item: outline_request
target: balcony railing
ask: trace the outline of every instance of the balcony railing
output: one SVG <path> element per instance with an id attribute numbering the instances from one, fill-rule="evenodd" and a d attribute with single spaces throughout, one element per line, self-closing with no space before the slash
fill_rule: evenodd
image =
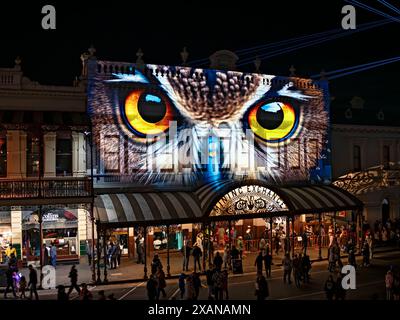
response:
<path id="1" fill-rule="evenodd" d="M 87 178 L 56 179 L 49 179 L 36 180 L 0 180 L 0 199 L 29 199 L 42 198 L 46 199 L 55 198 L 86 197 L 92 196 L 92 191 L 91 180 Z"/>

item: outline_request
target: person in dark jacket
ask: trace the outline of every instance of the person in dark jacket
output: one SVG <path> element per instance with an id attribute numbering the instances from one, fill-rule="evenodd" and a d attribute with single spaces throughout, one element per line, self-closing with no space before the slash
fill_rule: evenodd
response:
<path id="1" fill-rule="evenodd" d="M 194 272 L 196 272 L 196 267 L 198 264 L 199 270 L 200 272 L 201 270 L 201 268 L 200 259 L 202 255 L 202 252 L 199 246 L 198 247 L 197 244 L 193 247 L 193 251 L 192 253 L 194 260 Z"/>
<path id="2" fill-rule="evenodd" d="M 269 295 L 269 291 L 268 284 L 265 277 L 262 275 L 258 275 L 257 279 L 256 280 L 256 288 L 255 293 L 257 297 L 257 300 L 260 301 L 265 300 Z"/>
<path id="3" fill-rule="evenodd" d="M 65 287 L 64 285 L 60 285 L 56 288 L 58 289 L 57 298 L 58 301 L 69 301 L 68 296 L 65 291 Z"/>
<path id="4" fill-rule="evenodd" d="M 147 282 L 146 286 L 148 298 L 150 301 L 154 301 L 156 299 L 157 293 L 157 286 L 156 275 L 154 274 L 152 274 Z"/>
<path id="5" fill-rule="evenodd" d="M 200 274 L 198 272 L 194 272 L 192 276 L 193 281 L 194 295 L 194 300 L 197 300 L 199 295 L 201 284 Z"/>
<path id="6" fill-rule="evenodd" d="M 192 248 L 190 244 L 190 241 L 187 241 L 186 245 L 182 248 L 183 252 L 183 269 L 184 271 L 188 271 L 189 262 L 192 250 Z"/>
<path id="7" fill-rule="evenodd" d="M 271 277 L 271 272 L 272 260 L 272 256 L 269 251 L 268 249 L 267 252 L 264 258 L 266 272 L 266 276 L 269 277 Z"/>
<path id="8" fill-rule="evenodd" d="M 329 300 L 333 300 L 333 297 L 335 293 L 336 288 L 336 285 L 333 279 L 332 275 L 330 275 L 325 283 L 324 289 L 326 293 L 327 299 Z"/>
<path id="9" fill-rule="evenodd" d="M 12 292 L 15 299 L 17 296 L 15 290 L 13 275 L 14 270 L 13 269 L 10 263 L 9 266 L 6 272 L 6 278 L 7 286 L 4 293 L 4 299 L 7 299 L 7 294 L 10 288 L 12 289 Z"/>
<path id="10" fill-rule="evenodd" d="M 335 300 L 345 300 L 346 292 L 342 285 L 342 281 L 343 277 L 341 273 L 339 273 L 339 274 L 336 281 L 335 292 Z"/>
<path id="11" fill-rule="evenodd" d="M 40 300 L 39 299 L 36 286 L 38 281 L 37 272 L 33 267 L 32 265 L 29 265 L 29 278 L 28 287 L 30 287 L 30 295 L 29 299 L 31 300 L 34 293 L 35 295 L 35 299 L 38 300 Z"/>
<path id="12" fill-rule="evenodd" d="M 77 283 L 78 279 L 78 273 L 74 264 L 71 268 L 70 272 L 68 277 L 70 278 L 71 285 L 67 294 L 69 296 L 73 289 L 77 289 L 76 290 L 80 295 L 80 291 L 81 291 Z"/>
<path id="13" fill-rule="evenodd" d="M 258 256 L 256 257 L 255 264 L 253 265 L 257 266 L 257 273 L 258 275 L 262 275 L 263 263 L 264 258 L 262 252 L 263 251 L 260 251 Z"/>
<path id="14" fill-rule="evenodd" d="M 213 262 L 214 265 L 217 270 L 221 271 L 222 266 L 223 262 L 223 260 L 219 252 L 217 252 Z"/>
<path id="15" fill-rule="evenodd" d="M 151 274 L 156 274 L 159 268 L 163 268 L 161 261 L 159 258 L 158 254 L 155 254 L 153 258 L 153 260 L 151 264 Z"/>

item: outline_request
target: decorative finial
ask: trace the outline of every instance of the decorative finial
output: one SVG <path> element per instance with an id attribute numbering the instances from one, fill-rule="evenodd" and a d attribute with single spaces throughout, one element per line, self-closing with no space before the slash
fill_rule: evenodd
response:
<path id="1" fill-rule="evenodd" d="M 188 58 L 189 54 L 186 47 L 184 47 L 182 52 L 180 52 L 180 53 L 182 60 L 182 64 L 185 66 L 188 64 L 186 63 Z"/>
<path id="2" fill-rule="evenodd" d="M 255 68 L 255 72 L 258 73 L 260 72 L 261 60 L 257 55 L 254 61 Z"/>
<path id="3" fill-rule="evenodd" d="M 296 69 L 295 69 L 294 65 L 290 65 L 292 66 L 289 68 L 291 78 L 292 76 L 293 78 L 296 74 L 295 73 Z"/>
<path id="4" fill-rule="evenodd" d="M 90 47 L 88 50 L 88 51 L 90 55 L 90 57 L 94 57 L 96 52 L 96 50 L 94 46 L 93 45 L 92 43 Z"/>
<path id="5" fill-rule="evenodd" d="M 137 58 L 136 63 L 136 67 L 139 68 L 143 68 L 144 66 L 144 62 L 142 58 L 144 54 L 141 48 L 139 48 L 136 54 Z"/>

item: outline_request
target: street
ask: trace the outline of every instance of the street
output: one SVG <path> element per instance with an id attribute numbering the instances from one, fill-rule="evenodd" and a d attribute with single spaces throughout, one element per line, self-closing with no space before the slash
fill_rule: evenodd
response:
<path id="1" fill-rule="evenodd" d="M 400 265 L 400 251 L 384 252 L 375 254 L 371 267 L 357 267 L 356 290 L 347 290 L 346 299 L 353 300 L 366 300 L 377 299 L 381 300 L 385 299 L 385 291 L 384 276 L 390 265 L 396 266 Z M 301 288 L 296 288 L 294 284 L 283 284 L 281 268 L 272 270 L 272 277 L 268 279 L 270 295 L 268 300 L 317 300 L 326 299 L 324 289 L 324 284 L 329 274 L 327 267 L 327 261 L 313 263 L 311 273 L 311 279 L 309 284 L 302 284 Z M 138 283 L 105 285 L 94 286 L 90 287 L 94 300 L 97 300 L 99 291 L 104 289 L 106 297 L 112 293 L 117 300 L 143 300 L 147 299 L 146 282 L 136 282 Z M 255 272 L 239 275 L 230 275 L 229 280 L 229 300 L 255 300 L 254 292 L 255 290 Z M 167 297 L 160 299 L 167 300 L 180 299 L 177 279 L 168 279 L 166 289 Z M 39 291 L 40 299 L 47 300 L 56 299 L 56 290 Z M 199 300 L 207 300 L 207 289 L 204 276 L 202 276 L 202 287 L 200 292 Z M 69 299 L 74 300 L 78 299 L 78 294 L 74 291 Z M 356 261 L 361 265 L 361 257 Z"/>

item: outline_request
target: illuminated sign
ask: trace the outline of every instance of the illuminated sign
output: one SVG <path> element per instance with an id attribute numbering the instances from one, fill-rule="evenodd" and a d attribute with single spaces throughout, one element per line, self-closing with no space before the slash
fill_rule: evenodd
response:
<path id="1" fill-rule="evenodd" d="M 88 109 L 93 125 L 95 145 L 101 160 L 97 172 L 103 176 L 119 176 L 109 181 L 155 183 L 193 183 L 199 180 L 206 180 L 212 177 L 228 177 L 234 179 L 248 176 L 270 182 L 305 181 L 329 182 L 331 178 L 329 135 L 329 97 L 326 83 L 305 79 L 217 70 L 155 65 L 147 65 L 139 71 L 131 64 L 92 60 L 95 65 L 89 69 Z"/>
<path id="2" fill-rule="evenodd" d="M 253 185 L 239 187 L 233 190 L 228 193 L 221 198 L 214 207 L 209 216 L 230 215 L 234 215 L 258 213 L 278 212 L 287 211 L 289 210 L 281 198 L 273 191 L 265 187 Z"/>

